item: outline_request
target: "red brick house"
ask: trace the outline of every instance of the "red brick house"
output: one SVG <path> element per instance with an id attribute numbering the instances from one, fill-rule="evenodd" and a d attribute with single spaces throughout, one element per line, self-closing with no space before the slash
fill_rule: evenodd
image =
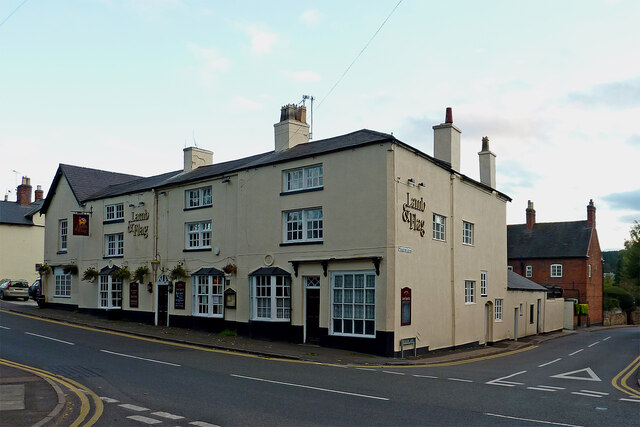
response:
<path id="1" fill-rule="evenodd" d="M 508 268 L 513 271 L 535 282 L 548 287 L 555 286 L 563 288 L 565 298 L 576 298 L 580 304 L 589 304 L 588 324 L 602 324 L 602 316 L 603 260 L 596 229 L 596 209 L 591 199 L 587 208 L 587 221 L 579 221 L 544 223 L 536 223 L 533 203 L 529 200 L 526 212 L 526 224 L 508 225 L 507 243 L 508 247 Z"/>

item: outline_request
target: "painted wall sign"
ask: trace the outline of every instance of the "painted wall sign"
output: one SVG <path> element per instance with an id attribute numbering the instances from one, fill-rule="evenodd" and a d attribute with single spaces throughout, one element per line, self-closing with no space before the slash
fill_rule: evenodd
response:
<path id="1" fill-rule="evenodd" d="M 85 236 L 89 236 L 89 215 L 85 214 L 73 214 L 73 235 Z"/>
<path id="2" fill-rule="evenodd" d="M 408 192 L 406 202 L 402 206 L 403 211 L 402 214 L 402 218 L 403 222 L 409 223 L 409 229 L 419 232 L 421 237 L 424 237 L 425 231 L 424 229 L 425 221 L 417 217 L 417 214 L 411 211 L 414 210 L 420 212 L 424 212 L 426 208 L 426 204 L 422 198 L 418 199 L 414 198 L 411 198 Z"/>
<path id="3" fill-rule="evenodd" d="M 174 289 L 175 289 L 174 306 L 175 309 L 185 309 L 186 282 L 182 281 L 177 281 L 179 282 L 175 282 Z"/>
<path id="4" fill-rule="evenodd" d="M 411 325 L 411 289 L 407 287 L 401 288 L 401 326 L 407 325 Z"/>
<path id="5" fill-rule="evenodd" d="M 128 232 L 133 234 L 135 236 L 143 236 L 148 239 L 148 231 L 149 227 L 145 225 L 138 224 L 138 222 L 145 221 L 149 220 L 149 214 L 146 208 L 144 212 L 138 213 L 131 212 L 131 218 L 128 222 Z"/>
<path id="6" fill-rule="evenodd" d="M 129 286 L 130 286 L 129 293 L 129 304 L 130 308 L 138 308 L 139 306 L 139 284 L 136 282 L 131 282 Z"/>

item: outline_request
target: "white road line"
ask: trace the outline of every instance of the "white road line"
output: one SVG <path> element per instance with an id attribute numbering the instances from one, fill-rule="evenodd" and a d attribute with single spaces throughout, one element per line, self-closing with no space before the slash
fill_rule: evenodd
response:
<path id="1" fill-rule="evenodd" d="M 563 387 L 550 386 L 544 385 L 538 385 L 538 387 L 541 387 L 549 389 L 558 390 L 565 390 L 565 388 Z"/>
<path id="2" fill-rule="evenodd" d="M 610 336 L 607 337 L 602 340 L 602 341 L 606 341 L 612 337 Z"/>
<path id="3" fill-rule="evenodd" d="M 556 390 L 547 388 L 539 387 L 527 387 L 527 389 L 536 390 L 540 391 L 553 392 L 558 391 Z"/>
<path id="4" fill-rule="evenodd" d="M 233 374 L 229 374 L 234 377 L 264 382 L 289 386 L 309 389 L 327 392 L 354 396 L 379 400 L 383 400 L 388 401 L 388 398 L 367 395 L 335 390 L 328 389 L 310 386 L 290 383 L 258 378 L 239 375 Z"/>
<path id="5" fill-rule="evenodd" d="M 102 352 L 106 353 L 135 359 L 142 360 L 155 363 L 163 364 L 173 366 L 180 367 L 181 365 L 168 362 L 161 361 L 139 357 L 136 356 L 119 353 L 114 352 L 106 350 L 99 350 Z"/>
<path id="6" fill-rule="evenodd" d="M 28 332 L 25 332 L 25 334 L 26 334 L 42 338 L 58 342 L 63 343 L 69 345 L 75 345 L 75 344 L 71 342 L 65 341 L 50 337 L 37 334 Z"/>
<path id="7" fill-rule="evenodd" d="M 370 371 L 376 371 L 376 369 L 367 368 L 363 368 L 359 367 L 360 368 L 356 368 L 357 370 Z"/>
<path id="8" fill-rule="evenodd" d="M 558 358 L 554 360 L 540 365 L 537 366 L 539 367 L 543 367 L 549 365 L 558 361 L 562 360 L 562 358 Z"/>
<path id="9" fill-rule="evenodd" d="M 587 390 L 579 390 L 582 392 L 587 393 L 600 394 L 604 396 L 608 396 L 610 394 L 601 391 Z"/>
<path id="10" fill-rule="evenodd" d="M 390 371 L 383 370 L 382 372 L 395 375 L 405 375 L 405 373 Z"/>
<path id="11" fill-rule="evenodd" d="M 503 377 L 499 378 L 486 382 L 486 384 L 512 387 L 516 385 L 523 385 L 524 383 L 515 382 L 509 381 L 504 381 L 505 379 L 513 377 L 528 372 L 526 371 L 522 371 Z"/>
<path id="12" fill-rule="evenodd" d="M 621 401 L 627 401 L 631 402 L 640 403 L 640 399 L 635 399 L 623 398 L 618 399 Z"/>
<path id="13" fill-rule="evenodd" d="M 423 375 L 415 374 L 412 376 L 422 378 L 427 378 L 435 379 L 439 378 L 437 376 Z"/>
<path id="14" fill-rule="evenodd" d="M 213 424 L 208 423 L 201 421 L 195 421 L 188 424 L 193 425 L 200 427 L 220 427 L 220 426 Z"/>
<path id="15" fill-rule="evenodd" d="M 571 356 L 572 356 L 582 351 L 583 351 L 583 349 L 579 349 L 581 350 L 578 350 L 568 355 Z"/>
<path id="16" fill-rule="evenodd" d="M 471 383 L 474 381 L 466 379 L 452 378 L 447 378 L 448 380 L 462 382 L 466 382 Z"/>
<path id="17" fill-rule="evenodd" d="M 600 343 L 600 341 L 597 341 L 593 343 L 587 346 L 589 347 L 589 348 L 594 346 Z"/>
<path id="18" fill-rule="evenodd" d="M 116 403 L 120 402 L 118 400 L 107 397 L 100 397 L 101 400 L 107 403 Z"/>
<path id="19" fill-rule="evenodd" d="M 119 406 L 125 409 L 127 409 L 139 412 L 148 411 L 150 410 L 147 408 L 142 407 L 130 404 L 121 404 L 117 406 Z"/>
<path id="20" fill-rule="evenodd" d="M 0 329 L 3 329 L 10 330 L 11 328 L 3 326 L 0 326 Z"/>
<path id="21" fill-rule="evenodd" d="M 600 398 L 603 397 L 602 395 L 589 393 L 577 392 L 571 392 L 571 394 L 580 395 L 590 397 Z"/>
<path id="22" fill-rule="evenodd" d="M 145 424 L 150 425 L 162 423 L 162 421 L 138 415 L 133 415 L 135 416 L 129 416 L 126 418 L 133 420 L 144 423 Z"/>
<path id="23" fill-rule="evenodd" d="M 570 424 L 562 423 L 547 421 L 539 420 L 524 418 L 509 416 L 497 414 L 487 413 L 485 413 L 485 415 L 509 419 L 526 421 L 530 422 L 546 424 L 561 426 L 572 427 L 581 427 L 581 426 Z"/>
<path id="24" fill-rule="evenodd" d="M 175 415 L 170 413 L 164 412 L 154 412 L 150 414 L 153 415 L 154 415 L 159 417 L 173 420 L 177 420 L 185 418 L 183 416 Z"/>

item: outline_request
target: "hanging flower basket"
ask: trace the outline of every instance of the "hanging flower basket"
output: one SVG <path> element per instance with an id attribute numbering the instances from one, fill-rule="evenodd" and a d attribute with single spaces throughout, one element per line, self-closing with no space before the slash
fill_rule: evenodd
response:
<path id="1" fill-rule="evenodd" d="M 146 266 L 141 266 L 136 269 L 133 274 L 134 280 L 138 281 L 139 282 L 143 282 L 144 280 L 144 276 L 148 274 L 149 274 L 149 268 L 145 265 Z"/>
<path id="2" fill-rule="evenodd" d="M 175 280 L 187 277 L 187 273 L 185 269 L 181 266 L 183 265 L 177 264 L 170 272 L 170 278 L 171 280 Z"/>
<path id="3" fill-rule="evenodd" d="M 62 266 L 64 274 L 78 274 L 78 269 L 77 265 L 73 264 L 70 264 Z"/>
<path id="4" fill-rule="evenodd" d="M 112 277 L 119 280 L 128 280 L 133 276 L 128 268 L 129 267 L 122 267 L 112 273 Z"/>
<path id="5" fill-rule="evenodd" d="M 230 263 L 226 265 L 221 269 L 227 274 L 236 274 L 237 272 L 237 268 L 235 264 Z"/>
<path id="6" fill-rule="evenodd" d="M 88 267 L 83 273 L 82 278 L 83 281 L 87 281 L 92 282 L 99 276 L 99 271 L 92 267 Z"/>
<path id="7" fill-rule="evenodd" d="M 41 276 L 45 275 L 49 273 L 51 269 L 48 264 L 42 264 L 38 270 L 38 272 Z"/>

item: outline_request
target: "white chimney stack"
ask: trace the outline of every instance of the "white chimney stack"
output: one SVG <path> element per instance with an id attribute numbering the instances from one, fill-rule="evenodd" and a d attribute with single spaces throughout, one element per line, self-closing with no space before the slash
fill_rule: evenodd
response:
<path id="1" fill-rule="evenodd" d="M 482 151 L 478 153 L 479 157 L 480 180 L 482 184 L 484 184 L 494 189 L 496 188 L 496 177 L 495 154 L 489 150 L 489 138 L 486 136 L 482 138 Z"/>
<path id="2" fill-rule="evenodd" d="M 212 160 L 213 152 L 211 151 L 195 147 L 188 147 L 183 149 L 184 155 L 184 172 L 189 172 L 199 167 L 203 166 L 212 165 Z"/>
<path id="3" fill-rule="evenodd" d="M 280 122 L 274 125 L 275 139 L 275 151 L 281 151 L 292 148 L 300 143 L 309 143 L 309 126 L 306 122 L 306 107 L 293 104 L 289 104 L 281 107 L 281 115 Z"/>
<path id="4" fill-rule="evenodd" d="M 453 125 L 452 112 L 452 108 L 447 106 L 445 122 L 439 125 L 433 126 L 434 134 L 434 157 L 449 164 L 452 169 L 456 171 L 460 171 L 460 139 L 461 131 Z"/>

